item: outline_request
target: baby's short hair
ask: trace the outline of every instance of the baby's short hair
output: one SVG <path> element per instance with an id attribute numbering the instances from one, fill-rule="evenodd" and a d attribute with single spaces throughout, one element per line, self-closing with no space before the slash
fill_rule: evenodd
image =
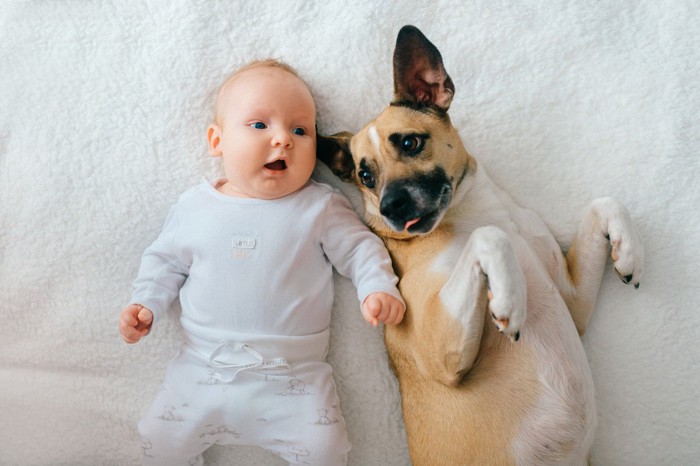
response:
<path id="1" fill-rule="evenodd" d="M 226 78 L 217 92 L 215 115 L 215 119 L 218 123 L 222 102 L 221 96 L 234 81 L 241 74 L 252 69 L 263 68 L 268 68 L 277 69 L 289 73 L 298 79 L 308 88 L 307 84 L 294 68 L 280 60 L 271 58 L 264 59 L 259 59 L 248 62 L 239 68 Z"/>
<path id="2" fill-rule="evenodd" d="M 245 71 L 256 68 L 265 67 L 280 69 L 284 71 L 288 72 L 303 81 L 302 79 L 294 68 L 280 60 L 271 58 L 264 59 L 254 60 L 242 66 L 233 73 L 227 80 L 227 81 L 234 78 Z"/>

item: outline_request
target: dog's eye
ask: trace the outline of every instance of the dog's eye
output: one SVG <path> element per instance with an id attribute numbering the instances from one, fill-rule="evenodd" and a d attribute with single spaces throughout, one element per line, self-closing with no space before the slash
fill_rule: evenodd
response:
<path id="1" fill-rule="evenodd" d="M 408 155 L 415 155 L 422 151 L 424 144 L 424 139 L 418 136 L 414 135 L 410 135 L 402 138 L 400 145 L 401 145 L 401 150 Z"/>
<path id="2" fill-rule="evenodd" d="M 374 177 L 370 171 L 364 169 L 360 169 L 358 173 L 358 176 L 362 184 L 369 189 L 373 189 L 375 186 L 375 182 Z"/>
<path id="3" fill-rule="evenodd" d="M 410 133 L 394 133 L 389 135 L 389 140 L 400 153 L 401 156 L 413 157 L 419 155 L 425 148 L 426 141 L 430 138 L 430 133 L 420 133 L 412 132 Z"/>

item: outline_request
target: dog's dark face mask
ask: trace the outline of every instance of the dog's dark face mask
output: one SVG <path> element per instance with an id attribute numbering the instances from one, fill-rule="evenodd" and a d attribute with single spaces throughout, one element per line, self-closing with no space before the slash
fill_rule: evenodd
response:
<path id="1" fill-rule="evenodd" d="M 435 229 L 450 205 L 456 188 L 462 180 L 470 159 L 464 150 L 458 135 L 445 115 L 416 110 L 401 106 L 390 106 L 379 117 L 369 124 L 350 140 L 349 149 L 353 156 L 353 179 L 359 186 L 364 196 L 367 220 L 374 229 L 385 235 L 416 235 L 429 233 Z"/>
<path id="2" fill-rule="evenodd" d="M 431 232 L 450 203 L 452 196 L 452 187 L 443 168 L 437 167 L 430 172 L 416 175 L 410 178 L 395 180 L 386 186 L 380 201 L 380 212 L 387 225 L 397 232 L 404 231 L 415 234 Z"/>

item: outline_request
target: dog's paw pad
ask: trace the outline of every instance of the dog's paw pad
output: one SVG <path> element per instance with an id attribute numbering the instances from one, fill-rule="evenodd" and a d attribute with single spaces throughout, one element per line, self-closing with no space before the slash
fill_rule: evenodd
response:
<path id="1" fill-rule="evenodd" d="M 495 314 L 491 314 L 493 321 L 500 332 L 502 332 L 507 328 L 509 323 L 509 319 L 507 318 L 497 318 Z"/>
<path id="2" fill-rule="evenodd" d="M 505 332 L 508 327 L 510 323 L 510 319 L 507 317 L 497 317 L 495 313 L 491 311 L 491 316 L 492 320 L 500 332 Z M 490 289 L 486 292 L 490 303 L 493 302 L 494 298 L 492 291 Z"/>
<path id="3" fill-rule="evenodd" d="M 491 287 L 487 288 L 488 306 L 491 314 L 491 318 L 498 331 L 509 337 L 514 342 L 519 341 L 521 334 L 521 329 L 526 318 L 527 310 L 526 286 L 524 279 L 520 280 L 514 280 L 508 283 L 508 286 L 501 287 L 502 283 L 498 285 L 498 292 L 492 291 Z"/>
<path id="4" fill-rule="evenodd" d="M 593 201 L 593 207 L 596 212 L 604 229 L 602 233 L 610 245 L 610 254 L 616 272 L 623 283 L 634 285 L 637 289 L 643 274 L 644 252 L 642 240 L 626 208 L 617 201 L 611 198 L 601 198 Z"/>
<path id="5" fill-rule="evenodd" d="M 628 284 L 632 284 L 638 289 L 643 270 L 643 246 L 639 236 L 631 223 L 625 225 L 626 222 L 620 222 L 617 226 L 616 231 L 610 231 L 607 236 L 610 236 L 611 253 L 610 254 L 613 261 L 615 272 L 623 283 Z"/>
<path id="6" fill-rule="evenodd" d="M 498 331 L 508 336 L 512 341 L 517 342 L 520 338 L 522 322 L 525 312 L 523 311 L 510 311 L 507 313 L 510 317 L 502 316 L 504 315 L 498 316 L 492 309 L 491 316 L 492 322 L 494 323 Z M 492 302 L 493 303 L 492 295 L 489 291 L 490 306 L 493 310 Z"/>

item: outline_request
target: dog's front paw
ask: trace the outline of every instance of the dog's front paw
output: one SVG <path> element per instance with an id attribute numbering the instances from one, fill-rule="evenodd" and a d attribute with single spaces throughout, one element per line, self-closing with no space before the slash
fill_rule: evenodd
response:
<path id="1" fill-rule="evenodd" d="M 611 255 L 615 271 L 625 284 L 633 284 L 635 288 L 639 288 L 641 278 L 643 274 L 644 256 L 644 249 L 642 240 L 626 208 L 614 199 L 608 198 L 603 198 L 595 201 L 597 209 L 607 221 L 607 226 L 605 237 L 609 240 L 611 247 Z"/>
<path id="2" fill-rule="evenodd" d="M 527 313 L 527 285 L 525 277 L 509 239 L 505 233 L 494 227 L 483 227 L 473 233 L 472 239 L 480 244 L 479 248 L 483 253 L 480 259 L 480 264 L 487 277 L 488 285 L 488 305 L 492 320 L 500 332 L 506 334 L 514 341 L 518 341 Z"/>

